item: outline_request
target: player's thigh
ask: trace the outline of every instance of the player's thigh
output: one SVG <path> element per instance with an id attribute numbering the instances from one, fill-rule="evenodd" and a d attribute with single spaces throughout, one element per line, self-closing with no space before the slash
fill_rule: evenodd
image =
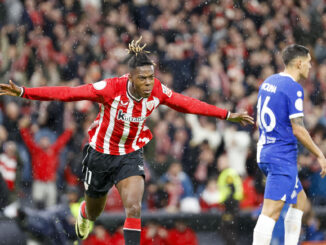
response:
<path id="1" fill-rule="evenodd" d="M 103 210 L 105 206 L 107 198 L 107 194 L 105 194 L 101 196 L 92 197 L 85 193 L 85 197 L 87 212 L 91 219 L 95 219 L 96 217 L 100 215 L 100 214 Z"/>
<path id="2" fill-rule="evenodd" d="M 283 207 L 286 202 L 291 204 L 296 202 L 296 194 L 295 190 L 296 182 L 296 178 L 289 175 L 273 174 L 270 170 L 267 175 L 266 183 L 265 188 L 263 208 L 262 212 L 263 214 L 276 220 L 278 219 Z"/>
<path id="3" fill-rule="evenodd" d="M 115 171 L 120 161 L 121 156 L 116 156 L 102 153 L 98 152 L 88 145 L 85 145 L 83 152 L 83 162 L 82 160 L 83 169 L 82 171 L 83 175 L 82 179 L 83 179 L 85 190 L 85 197 L 87 213 L 89 219 L 94 220 L 97 218 L 104 209 L 107 197 L 107 193 L 113 185 L 113 180 L 116 173 Z"/>
<path id="4" fill-rule="evenodd" d="M 279 217 L 281 212 L 284 205 L 284 201 L 280 200 L 278 200 L 264 199 L 262 211 L 262 215 L 263 214 L 275 220 L 278 220 Z"/>
<path id="5" fill-rule="evenodd" d="M 121 180 L 116 185 L 124 205 L 125 208 L 136 205 L 140 207 L 142 199 L 144 192 L 144 185 L 145 185 L 143 176 L 137 175 L 139 176 L 131 176 Z"/>
<path id="6" fill-rule="evenodd" d="M 280 200 L 286 203 L 291 204 L 295 204 L 297 201 L 297 195 L 302 189 L 301 183 L 298 179 L 296 174 L 290 175 L 278 174 L 268 173 L 268 175 L 266 181 L 264 197 L 264 199 L 270 199 L 275 201 L 279 201 Z"/>
<path id="7" fill-rule="evenodd" d="M 144 180 L 145 176 L 144 169 L 143 157 L 143 153 L 142 149 L 125 155 L 121 163 L 121 167 L 119 171 L 115 177 L 114 183 L 115 183 L 118 190 L 122 199 L 124 206 L 127 207 L 131 205 L 136 205 L 140 206 L 144 191 Z"/>
<path id="8" fill-rule="evenodd" d="M 305 210 L 305 207 L 307 203 L 307 197 L 305 191 L 302 189 L 299 193 L 297 197 L 297 202 L 296 204 L 292 204 L 292 207 L 300 210 L 303 211 Z"/>
<path id="9" fill-rule="evenodd" d="M 104 196 L 106 196 L 108 192 L 113 185 L 113 180 L 116 173 L 116 169 L 120 166 L 118 166 L 121 157 L 102 153 L 98 152 L 89 146 L 85 146 L 83 155 L 83 168 L 82 172 L 83 176 L 82 178 L 84 183 L 85 191 L 87 198 L 87 206 L 88 204 L 88 200 L 94 199 L 94 203 L 101 202 L 97 200 L 102 200 Z"/>

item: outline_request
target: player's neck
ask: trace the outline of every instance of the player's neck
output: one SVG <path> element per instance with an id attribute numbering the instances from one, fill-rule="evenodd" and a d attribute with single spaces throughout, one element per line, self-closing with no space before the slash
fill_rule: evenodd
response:
<path id="1" fill-rule="evenodd" d="M 300 74 L 298 70 L 290 68 L 291 67 L 286 67 L 284 71 L 284 73 L 289 74 L 294 80 L 294 81 L 298 82 L 300 78 Z"/>

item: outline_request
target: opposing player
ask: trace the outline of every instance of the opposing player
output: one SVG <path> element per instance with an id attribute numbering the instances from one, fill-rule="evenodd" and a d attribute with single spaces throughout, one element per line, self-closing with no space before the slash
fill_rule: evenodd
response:
<path id="1" fill-rule="evenodd" d="M 298 178 L 297 161 L 297 139 L 315 156 L 320 165 L 322 178 L 326 175 L 326 161 L 324 156 L 320 149 L 314 143 L 304 126 L 303 119 L 303 106 L 304 92 L 302 86 L 298 83 L 301 78 L 306 79 L 311 67 L 309 50 L 303 46 L 294 44 L 285 48 L 282 54 L 283 61 L 285 65 L 285 71 L 271 76 L 263 82 L 259 89 L 257 107 L 257 119 L 259 127 L 260 137 L 257 146 L 257 161 L 260 168 L 267 177 L 262 212 L 258 219 L 254 232 L 253 245 L 260 245 L 270 244 L 273 229 L 276 222 L 285 203 L 291 204 L 284 221 L 285 229 L 285 245 L 297 245 L 301 227 L 301 221 L 306 200 L 306 195 Z"/>
<path id="2" fill-rule="evenodd" d="M 100 111 L 97 117 L 89 129 L 89 144 L 84 147 L 83 167 L 85 194 L 85 201 L 81 204 L 79 216 L 76 223 L 76 233 L 80 239 L 85 239 L 89 232 L 89 220 L 94 221 L 101 213 L 105 205 L 109 189 L 115 184 L 122 199 L 126 215 L 124 226 L 124 235 L 126 244 L 140 244 L 141 219 L 141 205 L 144 189 L 144 175 L 143 154 L 142 147 L 153 137 L 150 131 L 145 125 L 146 119 L 160 104 L 164 104 L 180 112 L 197 114 L 215 117 L 243 124 L 253 124 L 253 119 L 245 113 L 234 113 L 183 95 L 173 92 L 154 77 L 154 66 L 143 47 L 139 46 L 140 39 L 130 44 L 128 50 L 131 56 L 129 62 L 130 74 L 117 78 L 106 79 L 98 82 L 77 87 L 45 87 L 33 88 L 19 87 L 10 81 L 10 84 L 0 84 L 0 95 L 20 96 L 24 98 L 36 100 L 54 100 L 67 101 L 90 100 L 99 103 Z"/>

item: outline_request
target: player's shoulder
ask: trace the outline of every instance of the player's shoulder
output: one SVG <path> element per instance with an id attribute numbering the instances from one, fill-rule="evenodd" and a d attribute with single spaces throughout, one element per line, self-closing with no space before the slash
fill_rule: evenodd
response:
<path id="1" fill-rule="evenodd" d="M 299 91 L 303 92 L 303 88 L 301 84 L 300 83 L 295 81 L 290 75 L 281 72 L 281 73 L 278 74 L 282 80 L 283 82 L 281 83 L 282 85 L 283 90 L 282 88 L 283 93 L 284 93 L 290 96 L 297 93 Z"/>
<path id="2" fill-rule="evenodd" d="M 155 87 L 159 87 L 163 84 L 162 83 L 158 78 L 154 77 L 154 89 Z"/>
<path id="3" fill-rule="evenodd" d="M 162 83 L 158 78 L 154 78 L 154 82 L 153 93 L 154 97 L 156 95 L 160 97 L 161 95 L 165 95 L 169 97 L 173 96 L 172 95 L 172 90 Z"/>
<path id="4" fill-rule="evenodd" d="M 292 81 L 290 77 L 281 75 L 280 73 L 275 73 L 277 74 L 270 75 L 269 77 L 265 78 L 267 79 L 263 82 L 273 84 L 277 84 L 281 86 L 285 84 L 284 83 L 290 82 Z"/>
<path id="5" fill-rule="evenodd" d="M 279 91 L 287 94 L 287 93 L 291 93 L 292 90 L 295 90 L 302 89 L 302 86 L 297 82 L 289 75 L 281 72 L 281 73 L 274 74 L 268 77 L 262 84 L 260 88 L 262 89 L 267 87 L 268 86 L 273 87 Z"/>
<path id="6" fill-rule="evenodd" d="M 121 86 L 122 84 L 122 86 L 126 84 L 129 79 L 129 74 L 126 74 L 120 77 L 114 77 L 105 79 L 106 82 L 111 85 Z"/>
<path id="7" fill-rule="evenodd" d="M 97 93 L 102 94 L 107 96 L 116 94 L 120 91 L 126 90 L 126 84 L 128 80 L 128 77 L 114 77 L 110 78 L 106 78 L 100 81 L 96 82 L 92 84 L 93 88 L 96 92 Z"/>

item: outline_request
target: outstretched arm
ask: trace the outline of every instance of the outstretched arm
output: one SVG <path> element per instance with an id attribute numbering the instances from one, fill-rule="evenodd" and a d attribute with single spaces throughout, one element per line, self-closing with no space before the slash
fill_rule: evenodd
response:
<path id="1" fill-rule="evenodd" d="M 242 125 L 253 124 L 254 122 L 253 118 L 246 113 L 236 113 L 228 112 L 227 110 L 219 108 L 213 105 L 208 104 L 202 101 L 174 92 L 173 91 L 172 95 L 164 100 L 163 103 L 172 108 L 180 112 L 216 117 L 221 119 L 225 119 L 229 121 L 239 123 Z"/>
<path id="2" fill-rule="evenodd" d="M 295 118 L 291 119 L 291 121 L 293 133 L 298 140 L 314 155 L 316 156 L 319 163 L 321 167 L 321 171 L 320 175 L 325 178 L 326 174 L 326 161 L 325 157 L 322 152 L 317 146 L 312 139 L 309 133 L 306 129 L 303 122 L 303 117 L 297 117 L 299 118 Z"/>
<path id="3" fill-rule="evenodd" d="M 8 84 L 0 84 L 0 95 L 19 96 L 27 99 L 48 101 L 49 100 L 72 101 L 86 100 L 90 100 L 96 102 L 102 102 L 102 97 L 95 93 L 91 84 L 84 85 L 76 87 L 56 86 L 58 87 L 42 87 L 32 88 L 20 87 L 15 84 L 10 80 Z"/>
<path id="4" fill-rule="evenodd" d="M 38 152 L 40 151 L 40 147 L 38 146 L 34 140 L 34 138 L 31 133 L 28 127 L 29 127 L 30 122 L 29 118 L 25 117 L 23 117 L 23 118 L 19 120 L 19 127 L 22 138 L 25 143 L 27 147 L 31 153 Z"/>
<path id="5" fill-rule="evenodd" d="M 73 130 L 71 129 L 66 129 L 59 137 L 56 141 L 52 146 L 52 148 L 54 151 L 55 152 L 59 152 L 68 142 L 73 134 Z"/>

